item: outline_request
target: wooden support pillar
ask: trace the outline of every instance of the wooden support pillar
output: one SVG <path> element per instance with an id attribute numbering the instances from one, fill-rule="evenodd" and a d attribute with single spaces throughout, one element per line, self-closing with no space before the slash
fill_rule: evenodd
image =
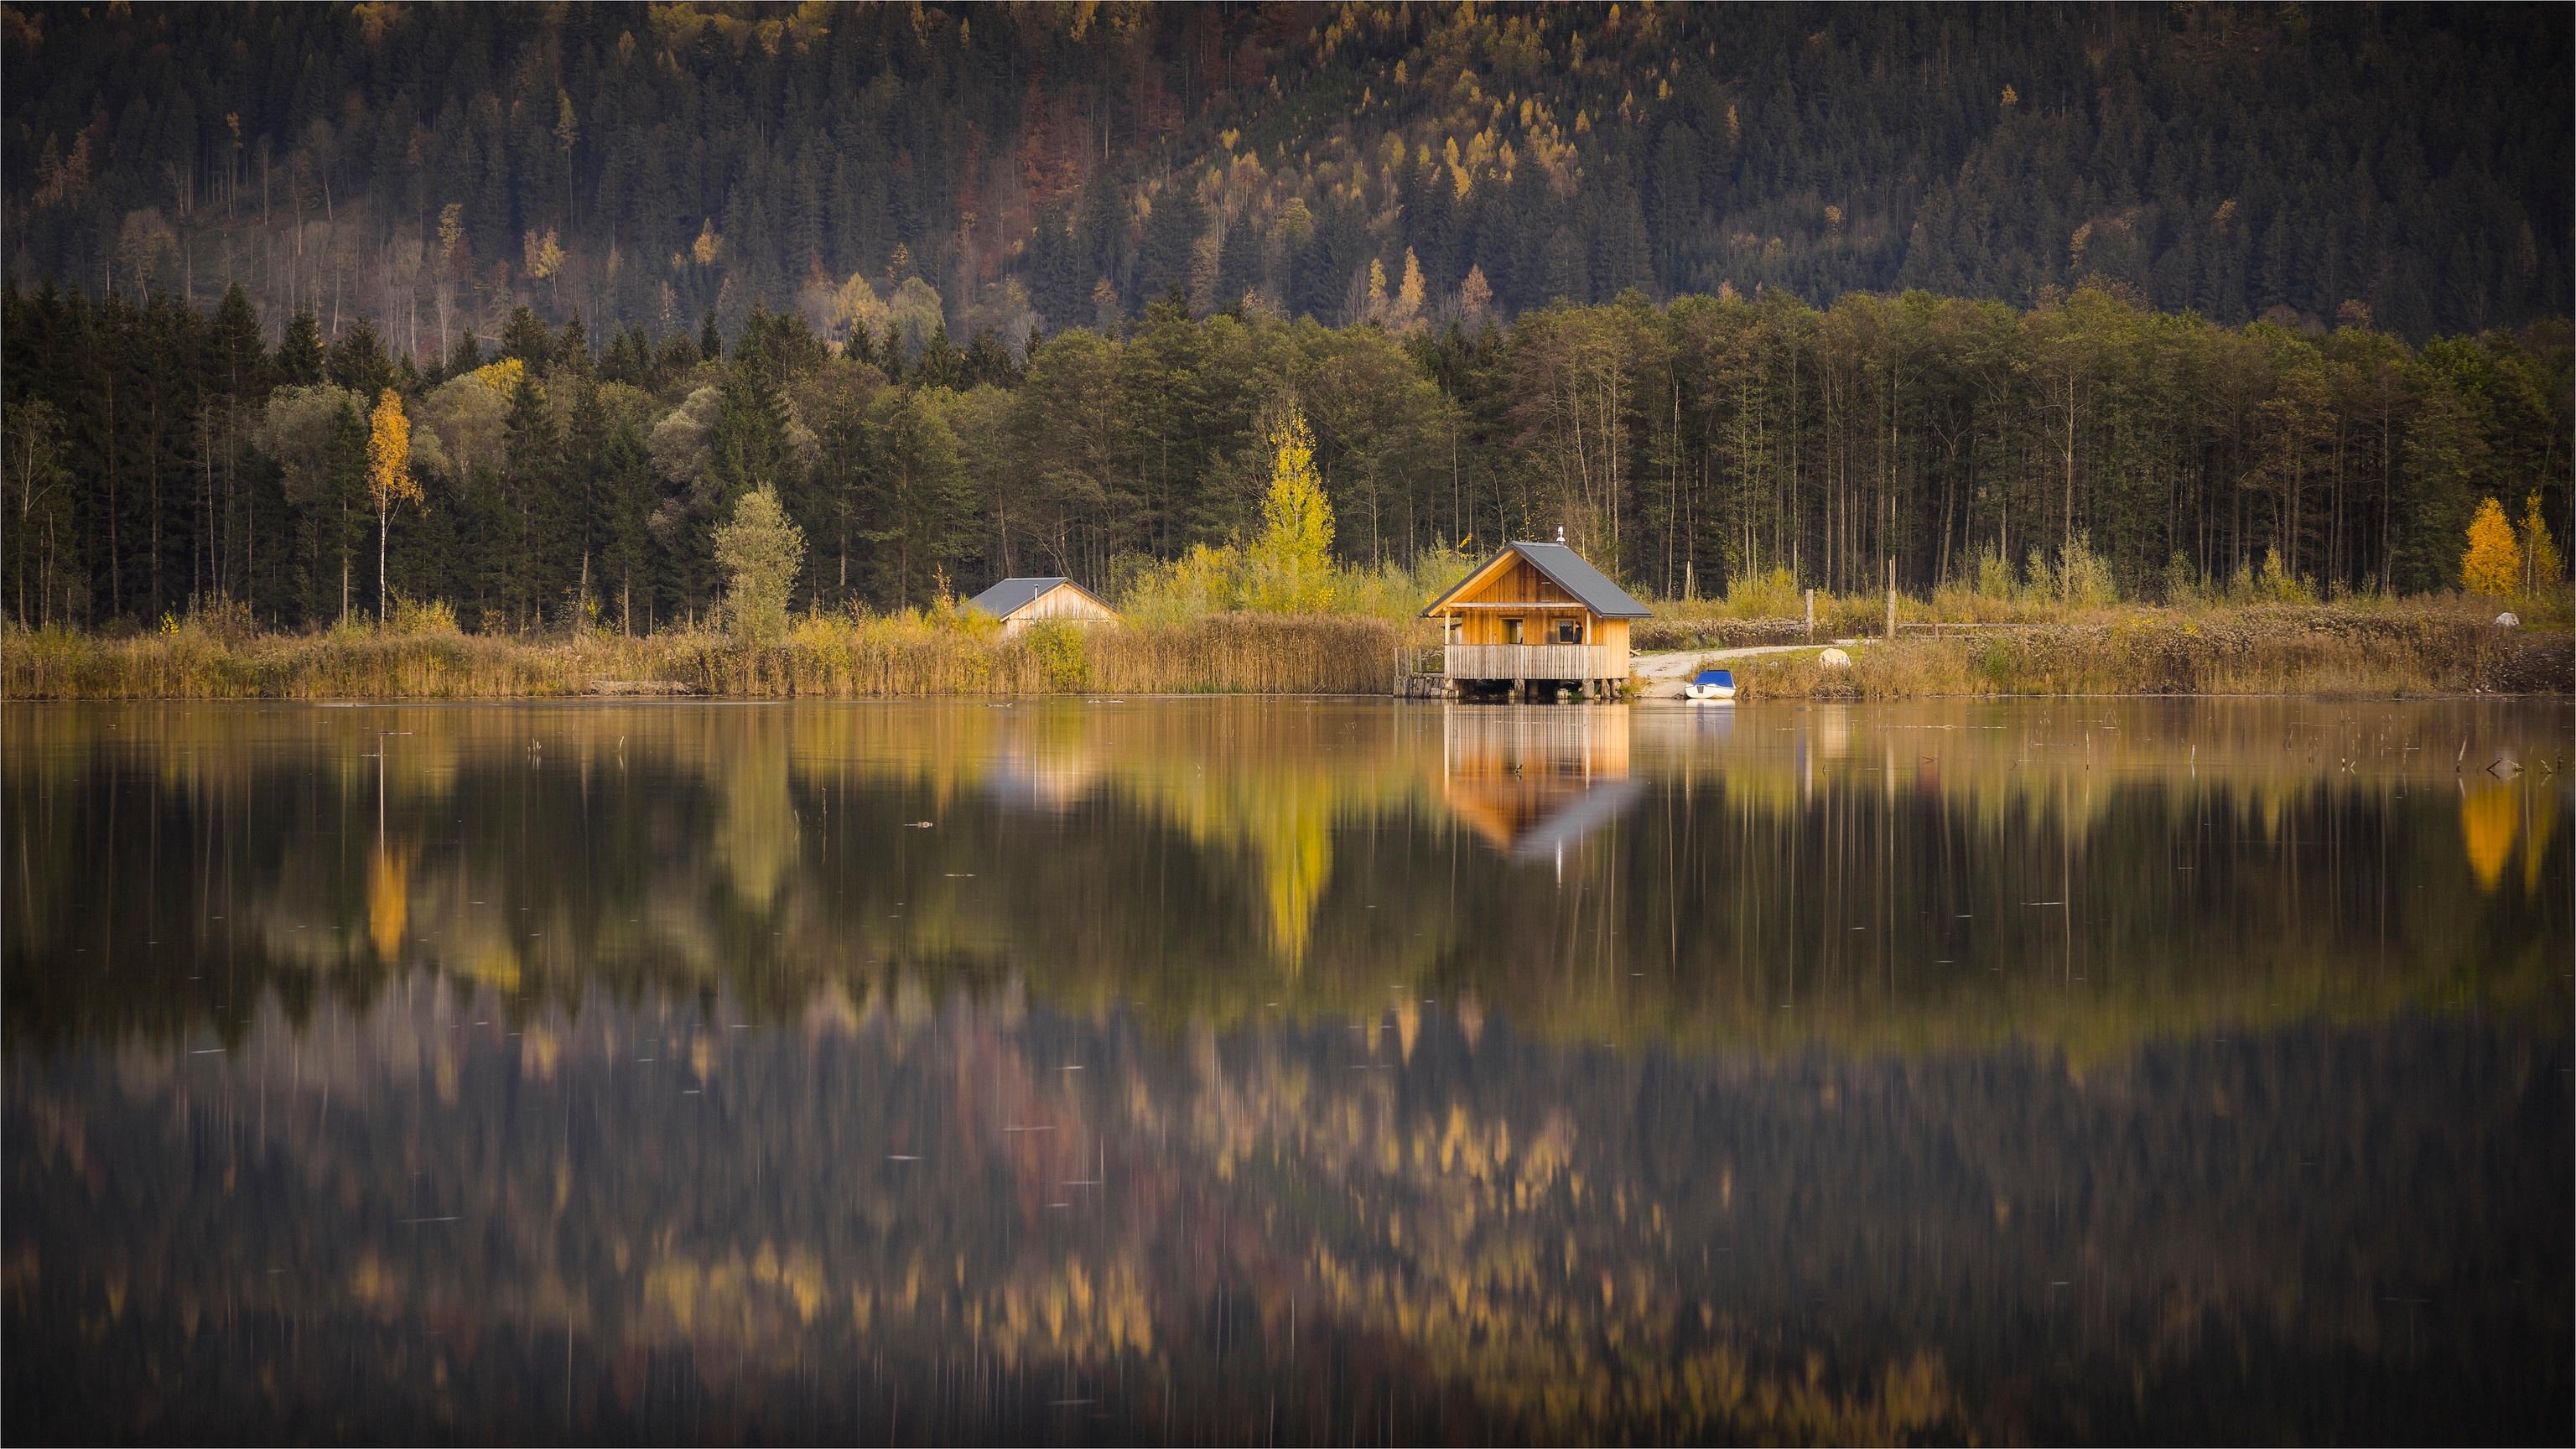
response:
<path id="1" fill-rule="evenodd" d="M 1815 609 L 1814 600 L 1815 590 L 1811 587 L 1805 590 L 1805 639 L 1812 641 L 1815 631 Z"/>
<path id="2" fill-rule="evenodd" d="M 1886 608 L 1884 638 L 1889 642 L 1894 642 L 1897 628 L 1896 613 L 1897 598 L 1895 580 L 1895 566 L 1891 554 L 1886 561 Z"/>

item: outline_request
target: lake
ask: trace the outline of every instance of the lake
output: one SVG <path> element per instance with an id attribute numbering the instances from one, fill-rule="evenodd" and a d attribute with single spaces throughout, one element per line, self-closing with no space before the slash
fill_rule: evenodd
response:
<path id="1" fill-rule="evenodd" d="M 9 1439 L 1417 1441 L 1697 1440 L 2564 1441 L 2571 1415 L 2571 957 L 2571 713 L 2567 702 L 2066 701 L 1895 706 L 1444 706 L 1286 698 L 1011 703 L 5 707 L 5 1227 L 0 1250 Z"/>

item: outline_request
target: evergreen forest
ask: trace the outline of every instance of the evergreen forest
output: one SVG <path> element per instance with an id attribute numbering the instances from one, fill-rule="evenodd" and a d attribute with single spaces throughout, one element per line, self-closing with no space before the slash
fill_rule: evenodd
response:
<path id="1" fill-rule="evenodd" d="M 2157 598 L 2256 568 L 2318 593 L 2451 587 L 2482 498 L 2567 534 L 2570 415 L 2570 18 L 2545 8 L 1011 6 L 5 7 L 5 537 L 0 604 L 21 623 L 147 623 L 221 599 L 274 626 L 322 626 L 397 597 L 443 600 L 486 631 L 590 621 L 639 629 L 707 614 L 724 594 L 712 538 L 745 493 L 773 488 L 807 544 L 794 607 L 917 606 L 1012 573 L 1066 573 L 1106 589 L 1259 528 L 1271 430 L 1291 405 L 1309 421 L 1343 564 L 1389 566 L 1557 529 L 1642 592 L 1700 598 L 1779 572 L 1824 589 L 1915 588 L 2088 549 L 2132 595 Z"/>

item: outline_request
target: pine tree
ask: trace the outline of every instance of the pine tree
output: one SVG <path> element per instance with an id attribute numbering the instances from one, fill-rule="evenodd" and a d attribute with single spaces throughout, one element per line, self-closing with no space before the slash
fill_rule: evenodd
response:
<path id="1" fill-rule="evenodd" d="M 1009 349 L 1003 346 L 990 330 L 979 330 L 963 354 L 960 386 L 969 389 L 986 385 L 1007 387 L 1017 384 L 1018 371 Z"/>
<path id="2" fill-rule="evenodd" d="M 486 563 L 496 584 L 491 592 L 500 599 L 510 618 L 522 629 L 538 624 L 549 578 L 540 570 L 547 561 L 547 539 L 558 486 L 559 445 L 552 414 L 535 379 L 522 372 L 513 391 L 505 432 L 502 515 L 494 520 L 501 532 Z"/>
<path id="3" fill-rule="evenodd" d="M 532 372 L 542 372 L 552 361 L 554 341 L 549 330 L 530 308 L 523 305 L 514 308 L 504 326 L 500 340 L 499 357 L 520 359 Z"/>
<path id="4" fill-rule="evenodd" d="M 591 354 L 586 328 L 579 310 L 571 313 L 553 347 L 551 355 L 556 363 L 577 375 L 588 376 L 594 369 L 594 360 Z"/>
<path id="5" fill-rule="evenodd" d="M 652 556 L 649 528 L 656 495 L 644 441 L 628 426 L 611 430 L 599 457 L 600 483 L 598 493 L 604 500 L 607 516 L 602 522 L 602 578 L 616 588 L 621 629 L 634 633 L 639 606 L 650 616 L 655 594 L 650 568 Z"/>
<path id="6" fill-rule="evenodd" d="M 958 388 L 963 380 L 963 359 L 951 342 L 944 320 L 924 345 L 914 370 L 914 381 L 917 386 L 936 388 Z"/>
<path id="7" fill-rule="evenodd" d="M 318 318 L 308 309 L 296 312 L 285 330 L 275 357 L 276 372 L 280 386 L 295 387 L 308 386 L 323 380 L 324 354 Z"/>
<path id="8" fill-rule="evenodd" d="M 486 361 L 481 352 L 478 340 L 469 328 L 459 331 L 443 367 L 443 377 L 450 379 L 466 376 L 482 367 Z"/>
<path id="9" fill-rule="evenodd" d="M 382 344 L 371 321 L 363 317 L 353 321 L 332 344 L 326 355 L 325 376 L 335 385 L 366 398 L 372 398 L 392 384 L 395 374 L 394 364 Z"/>

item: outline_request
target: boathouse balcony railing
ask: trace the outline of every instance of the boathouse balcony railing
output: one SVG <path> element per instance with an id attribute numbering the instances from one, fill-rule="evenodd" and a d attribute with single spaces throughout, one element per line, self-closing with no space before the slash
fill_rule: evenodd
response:
<path id="1" fill-rule="evenodd" d="M 1587 680 L 1623 677 L 1627 668 L 1615 646 L 1574 644 L 1472 645 L 1446 644 L 1442 672 L 1450 679 L 1496 680 L 1535 679 Z"/>

